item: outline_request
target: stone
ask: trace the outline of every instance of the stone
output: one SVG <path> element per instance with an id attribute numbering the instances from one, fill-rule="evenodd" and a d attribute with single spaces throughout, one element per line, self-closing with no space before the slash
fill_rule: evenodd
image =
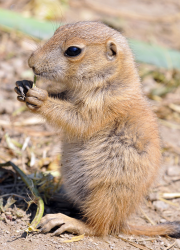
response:
<path id="1" fill-rule="evenodd" d="M 162 201 L 154 201 L 153 204 L 156 210 L 162 211 L 166 210 L 169 206 L 169 205 Z"/>
<path id="2" fill-rule="evenodd" d="M 180 166 L 170 166 L 167 171 L 167 175 L 170 176 L 176 176 L 180 175 Z"/>

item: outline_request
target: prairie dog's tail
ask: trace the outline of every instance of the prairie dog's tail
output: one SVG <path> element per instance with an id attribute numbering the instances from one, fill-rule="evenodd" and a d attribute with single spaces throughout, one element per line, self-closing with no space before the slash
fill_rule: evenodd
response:
<path id="1" fill-rule="evenodd" d="M 127 225 L 127 227 L 123 229 L 123 232 L 128 234 L 141 235 L 151 236 L 160 235 L 168 235 L 171 237 L 176 238 L 180 238 L 180 221 L 176 221 L 174 222 L 169 222 L 157 225 L 151 226 L 146 226 L 142 225 L 142 226 L 131 225 Z"/>

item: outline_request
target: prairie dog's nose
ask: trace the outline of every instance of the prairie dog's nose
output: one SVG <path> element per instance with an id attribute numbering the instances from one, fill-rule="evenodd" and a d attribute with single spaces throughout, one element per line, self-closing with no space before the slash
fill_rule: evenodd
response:
<path id="1" fill-rule="evenodd" d="M 39 74 L 38 65 L 39 65 L 37 61 L 37 58 L 34 58 L 37 56 L 34 55 L 34 51 L 29 58 L 28 60 L 28 64 L 31 69 L 32 67 L 32 69 L 34 73 L 35 74 Z"/>
<path id="2" fill-rule="evenodd" d="M 28 64 L 31 69 L 32 67 L 33 71 L 35 68 L 34 63 L 34 57 L 33 59 L 34 55 L 34 51 L 29 58 L 28 60 Z M 34 69 L 33 69 L 33 68 L 34 68 Z"/>
<path id="3" fill-rule="evenodd" d="M 33 65 L 32 69 L 35 74 L 35 67 Z"/>

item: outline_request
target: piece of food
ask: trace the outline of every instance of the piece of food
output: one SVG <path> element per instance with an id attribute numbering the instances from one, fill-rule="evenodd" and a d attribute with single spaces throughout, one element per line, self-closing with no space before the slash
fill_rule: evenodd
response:
<path id="1" fill-rule="evenodd" d="M 34 77 L 33 87 L 36 87 L 36 82 L 37 78 L 35 74 Z"/>

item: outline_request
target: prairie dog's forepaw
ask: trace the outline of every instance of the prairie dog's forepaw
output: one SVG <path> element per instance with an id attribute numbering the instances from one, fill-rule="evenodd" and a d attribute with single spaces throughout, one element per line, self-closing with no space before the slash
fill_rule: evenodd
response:
<path id="1" fill-rule="evenodd" d="M 44 233 L 46 233 L 48 232 L 55 227 L 60 227 L 52 234 L 55 235 L 59 235 L 65 232 L 65 231 L 70 233 L 80 235 L 85 233 L 85 227 L 84 223 L 80 221 L 60 213 L 56 214 L 49 214 L 43 217 L 40 222 L 39 227 L 41 227 L 41 231 Z"/>
<path id="2" fill-rule="evenodd" d="M 21 80 L 23 81 L 17 81 L 16 84 L 16 88 L 15 86 L 14 91 L 18 94 L 17 99 L 22 102 L 25 102 L 25 97 L 29 89 L 31 89 L 33 85 L 33 82 L 31 81 L 25 80 Z"/>
<path id="3" fill-rule="evenodd" d="M 47 99 L 48 99 L 48 92 L 45 90 L 35 87 L 36 88 L 29 89 L 26 95 L 25 100 L 26 104 L 29 109 L 33 111 L 38 109 L 42 107 Z"/>
<path id="4" fill-rule="evenodd" d="M 28 108 L 32 111 L 37 111 L 44 104 L 48 97 L 48 95 L 47 91 L 36 87 L 33 88 L 33 81 L 23 80 L 22 81 L 18 81 L 16 82 L 16 86 L 14 89 L 14 90 L 17 94 L 18 95 L 17 98 L 20 102 L 25 102 Z"/>

